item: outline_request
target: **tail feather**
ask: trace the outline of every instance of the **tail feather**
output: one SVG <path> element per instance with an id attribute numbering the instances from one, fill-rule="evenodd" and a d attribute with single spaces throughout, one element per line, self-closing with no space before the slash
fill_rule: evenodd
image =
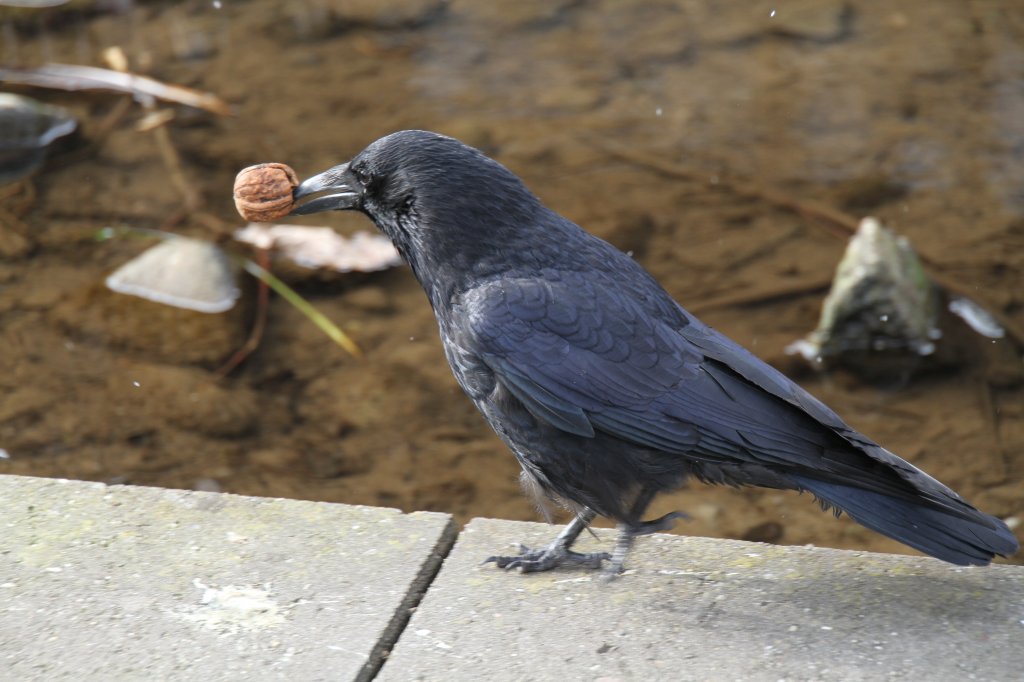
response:
<path id="1" fill-rule="evenodd" d="M 972 513 L 955 515 L 938 508 L 847 485 L 827 482 L 800 476 L 791 476 L 799 487 L 810 492 L 822 502 L 846 513 L 858 523 L 936 558 L 958 565 L 988 565 L 996 554 L 1006 556 L 1016 552 L 1019 548 L 1018 541 L 1008 527 L 1000 520 L 963 504 Z"/>

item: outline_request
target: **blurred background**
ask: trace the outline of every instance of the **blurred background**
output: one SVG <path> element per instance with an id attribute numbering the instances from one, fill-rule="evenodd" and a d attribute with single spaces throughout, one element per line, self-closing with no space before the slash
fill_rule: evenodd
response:
<path id="1" fill-rule="evenodd" d="M 457 388 L 444 359 L 430 308 L 407 267 L 353 274 L 297 265 L 232 238 L 245 224 L 233 210 L 232 183 L 240 168 L 265 161 L 287 162 L 303 178 L 346 160 L 380 135 L 408 127 L 436 130 L 478 147 L 516 172 L 552 208 L 636 257 L 684 306 L 794 378 L 857 428 L 1016 527 L 1024 513 L 1024 186 L 1024 8 L 1018 2 L 597 0 L 463 2 L 459 0 L 219 0 L 167 1 L 0 2 L 0 92 L 13 94 L 0 119 L 0 472 L 453 512 L 458 517 L 541 518 L 518 486 L 518 465 Z M 986 336 L 940 310 L 929 337 L 938 348 L 894 364 L 811 362 L 785 348 L 814 329 L 852 228 L 869 214 L 909 240 L 946 297 L 966 295 L 1002 327 Z M 222 251 L 263 262 L 360 344 L 362 359 L 346 353 L 296 309 L 239 273 L 237 303 L 224 313 L 196 312 L 109 290 L 105 279 L 155 243 L 135 238 L 96 239 L 104 228 L 107 236 L 148 228 L 204 240 Z M 656 503 L 651 515 L 682 508 L 693 516 L 677 533 L 899 552 L 905 547 L 819 511 L 807 495 L 693 485 Z M 193 285 L 224 263 L 147 260 L 130 275 Z M 373 228 L 363 216 L 338 214 L 288 220 L 349 235 Z M 225 367 L 255 326 L 264 331 L 247 358 Z"/>

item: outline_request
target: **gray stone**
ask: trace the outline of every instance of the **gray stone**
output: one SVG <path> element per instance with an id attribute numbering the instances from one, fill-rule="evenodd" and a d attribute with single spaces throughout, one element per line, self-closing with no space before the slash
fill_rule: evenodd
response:
<path id="1" fill-rule="evenodd" d="M 632 569 L 607 585 L 588 572 L 561 571 L 524 575 L 480 564 L 490 553 L 514 551 L 513 542 L 541 545 L 556 535 L 555 527 L 475 518 L 466 528 L 379 674 L 381 680 L 691 680 L 874 680 L 1019 679 L 1024 662 L 1024 567 L 960 568 L 925 558 L 660 535 L 640 539 L 626 564 Z M 599 543 L 584 536 L 581 546 L 611 549 L 613 532 L 598 530 Z"/>
<path id="2" fill-rule="evenodd" d="M 0 516 L 3 524 L 0 575 L 0 677 L 9 680 L 322 680 L 370 679 L 453 540 L 454 528 L 449 515 L 434 513 L 405 514 L 388 509 L 6 476 L 0 476 Z"/>

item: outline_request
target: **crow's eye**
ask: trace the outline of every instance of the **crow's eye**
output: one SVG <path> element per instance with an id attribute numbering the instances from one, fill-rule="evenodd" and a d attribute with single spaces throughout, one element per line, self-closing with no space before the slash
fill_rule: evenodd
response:
<path id="1" fill-rule="evenodd" d="M 351 167 L 350 171 L 352 174 L 361 184 L 365 185 L 369 184 L 370 176 L 367 172 L 365 167 L 361 165 Z"/>

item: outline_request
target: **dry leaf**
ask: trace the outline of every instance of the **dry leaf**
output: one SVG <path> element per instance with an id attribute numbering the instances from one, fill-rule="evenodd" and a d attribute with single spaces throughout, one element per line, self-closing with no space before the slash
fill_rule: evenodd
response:
<path id="1" fill-rule="evenodd" d="M 368 232 L 358 232 L 349 239 L 326 227 L 313 227 L 258 223 L 251 223 L 246 227 L 235 232 L 235 240 L 280 254 L 300 266 L 311 269 L 327 269 L 342 273 L 351 271 L 368 272 L 386 269 L 402 264 L 401 258 L 390 241 L 384 236 Z"/>
<path id="2" fill-rule="evenodd" d="M 231 115 L 230 106 L 214 94 L 176 85 L 166 84 L 148 77 L 97 67 L 61 64 L 47 64 L 39 67 L 23 69 L 13 68 L 0 68 L 0 81 L 10 83 L 70 91 L 87 90 L 104 90 L 129 93 L 142 102 L 153 99 L 168 101 L 206 110 L 219 115 Z"/>

